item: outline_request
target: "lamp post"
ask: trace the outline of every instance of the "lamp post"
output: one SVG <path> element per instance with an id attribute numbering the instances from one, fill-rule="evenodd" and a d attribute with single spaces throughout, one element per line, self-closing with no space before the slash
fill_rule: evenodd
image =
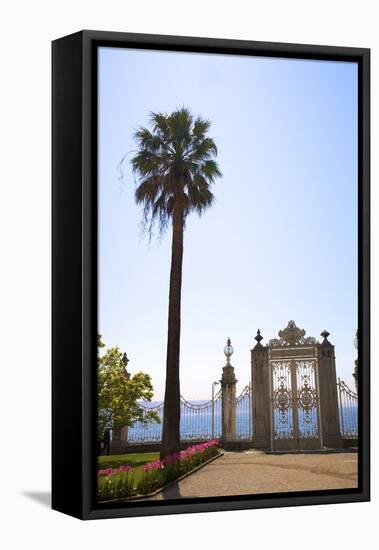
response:
<path id="1" fill-rule="evenodd" d="M 235 376 L 234 369 L 230 361 L 231 356 L 235 352 L 231 344 L 231 339 L 227 338 L 227 343 L 224 349 L 224 353 L 227 360 L 225 365 L 222 370 L 221 385 L 222 407 L 222 433 L 221 437 L 224 442 L 235 439 L 236 435 L 236 385 L 237 381 Z"/>
<path id="2" fill-rule="evenodd" d="M 227 344 L 224 349 L 224 353 L 227 359 L 227 361 L 226 365 L 229 366 L 230 366 L 230 358 L 233 353 L 234 353 L 234 349 L 231 344 L 231 340 L 229 337 L 227 340 Z"/>
<path id="3" fill-rule="evenodd" d="M 215 381 L 212 384 L 212 439 L 214 439 L 214 429 L 215 431 L 214 422 L 214 404 L 215 390 L 215 386 L 219 384 L 219 382 Z"/>

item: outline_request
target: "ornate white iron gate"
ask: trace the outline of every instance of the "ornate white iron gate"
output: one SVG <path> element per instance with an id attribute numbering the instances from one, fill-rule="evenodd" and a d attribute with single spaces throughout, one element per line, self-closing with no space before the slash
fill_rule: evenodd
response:
<path id="1" fill-rule="evenodd" d="M 341 432 L 343 439 L 358 439 L 358 397 L 357 392 L 355 392 L 342 380 L 338 377 L 337 387 L 338 385 L 338 395 L 339 409 Z"/>
<path id="2" fill-rule="evenodd" d="M 279 333 L 280 339 L 271 340 L 268 347 L 269 357 L 270 387 L 271 443 L 272 451 L 285 450 L 300 450 L 323 448 L 322 436 L 319 393 L 317 352 L 316 341 L 312 338 L 304 338 L 305 332 L 290 323 L 288 327 Z"/>

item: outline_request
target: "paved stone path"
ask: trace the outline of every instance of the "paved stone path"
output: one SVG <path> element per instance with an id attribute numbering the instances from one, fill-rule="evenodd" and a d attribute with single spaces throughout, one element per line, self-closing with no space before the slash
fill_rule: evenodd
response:
<path id="1" fill-rule="evenodd" d="M 298 454 L 268 455 L 262 452 L 252 450 L 240 453 L 228 452 L 208 465 L 181 481 L 169 487 L 149 500 L 158 500 L 185 497 L 199 497 L 250 494 L 344 488 L 352 488 L 357 487 L 357 453 L 315 454 Z"/>

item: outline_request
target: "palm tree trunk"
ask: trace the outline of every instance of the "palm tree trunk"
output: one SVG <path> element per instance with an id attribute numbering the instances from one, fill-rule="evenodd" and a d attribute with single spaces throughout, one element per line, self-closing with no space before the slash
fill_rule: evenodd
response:
<path id="1" fill-rule="evenodd" d="M 183 258 L 183 213 L 181 207 L 175 207 L 173 214 L 172 249 L 170 278 L 168 324 L 167 358 L 166 369 L 166 383 L 165 390 L 162 444 L 160 454 L 161 459 L 170 454 L 180 450 L 180 390 L 179 371 L 180 349 L 181 311 L 182 262 Z"/>

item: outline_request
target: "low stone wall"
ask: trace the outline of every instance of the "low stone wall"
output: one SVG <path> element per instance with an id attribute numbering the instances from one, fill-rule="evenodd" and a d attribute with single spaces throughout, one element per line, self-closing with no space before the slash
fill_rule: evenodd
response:
<path id="1" fill-rule="evenodd" d="M 342 440 L 342 444 L 343 448 L 354 448 L 358 447 L 358 439 L 356 438 L 345 438 Z"/>
<path id="2" fill-rule="evenodd" d="M 250 440 L 228 440 L 230 441 L 225 441 L 220 443 L 221 447 L 225 450 L 228 451 L 232 451 L 236 452 L 240 451 L 244 451 L 252 448 L 252 441 Z"/>

